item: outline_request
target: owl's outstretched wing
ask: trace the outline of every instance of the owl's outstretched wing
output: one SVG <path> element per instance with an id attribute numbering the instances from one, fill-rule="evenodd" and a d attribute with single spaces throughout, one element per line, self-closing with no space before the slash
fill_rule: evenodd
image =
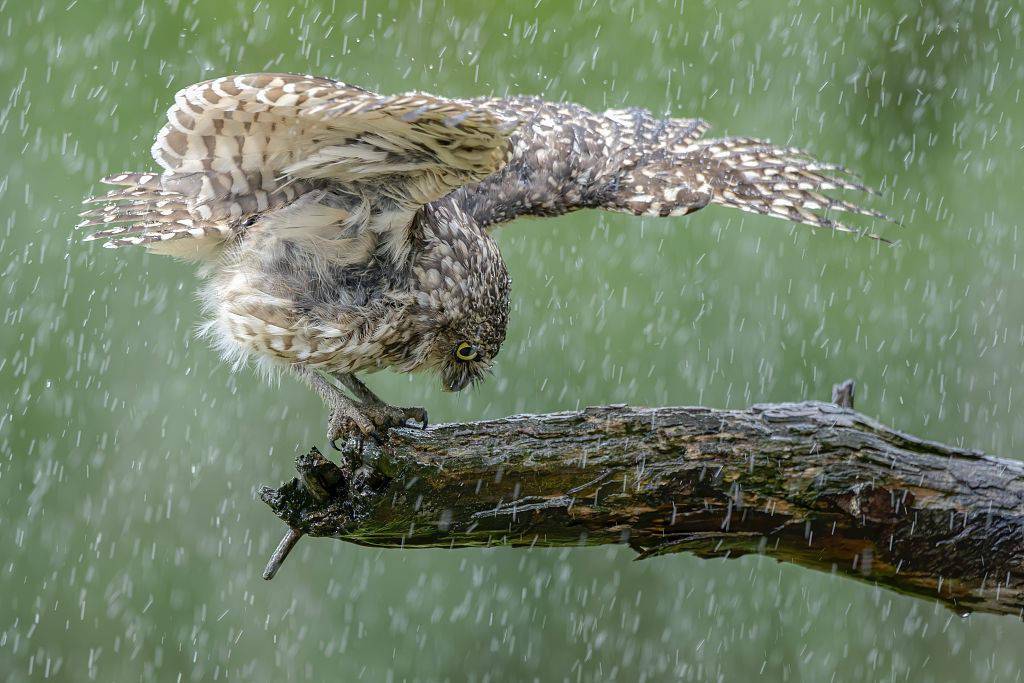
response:
<path id="1" fill-rule="evenodd" d="M 421 206 L 466 183 L 482 179 L 497 170 L 505 160 L 509 132 L 516 123 L 498 112 L 469 103 L 416 93 L 386 97 L 333 80 L 289 74 L 260 73 L 219 78 L 190 86 L 179 91 L 151 150 L 163 173 L 122 173 L 102 180 L 121 187 L 92 200 L 102 205 L 84 213 L 80 227 L 111 225 L 86 239 L 110 238 L 105 246 L 148 245 L 158 251 L 164 243 L 185 238 L 221 240 L 238 233 L 259 213 L 282 207 L 302 195 L 327 184 L 340 185 L 352 193 L 378 197 L 393 209 L 411 215 Z"/>
<path id="2" fill-rule="evenodd" d="M 578 105 L 549 103 L 535 98 L 483 99 L 475 102 L 499 115 L 519 118 L 522 123 L 512 137 L 511 158 L 504 168 L 481 182 L 458 190 L 456 200 L 482 225 L 495 225 L 524 215 L 549 216 L 584 208 L 598 208 L 652 216 L 680 216 L 714 203 L 820 228 L 848 232 L 863 232 L 872 238 L 884 239 L 832 217 L 836 211 L 889 221 L 885 214 L 821 193 L 830 190 L 871 191 L 838 166 L 819 162 L 800 149 L 779 147 L 763 140 L 736 137 L 700 140 L 708 125 L 699 119 L 659 119 L 642 109 L 612 110 L 596 114 Z"/>

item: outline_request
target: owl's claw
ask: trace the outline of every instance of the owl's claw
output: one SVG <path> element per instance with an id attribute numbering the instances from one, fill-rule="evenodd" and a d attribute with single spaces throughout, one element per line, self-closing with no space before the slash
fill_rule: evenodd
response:
<path id="1" fill-rule="evenodd" d="M 360 438 L 374 431 L 374 424 L 363 413 L 360 407 L 348 401 L 343 402 L 339 401 L 332 407 L 327 428 L 327 439 L 335 450 L 342 451 L 336 443 L 340 440 L 345 440 L 350 437 Z"/>
<path id="2" fill-rule="evenodd" d="M 427 422 L 427 413 L 423 408 L 415 407 L 403 407 L 393 406 L 383 403 L 360 406 L 364 414 L 372 423 L 377 428 L 367 434 L 381 443 L 384 439 L 387 431 L 392 428 L 407 427 L 410 420 L 425 429 Z"/>
<path id="3" fill-rule="evenodd" d="M 340 402 L 332 408 L 328 423 L 327 438 L 333 448 L 339 451 L 343 450 L 337 445 L 338 441 L 354 437 L 357 441 L 358 450 L 361 454 L 366 439 L 371 438 L 379 445 L 385 443 L 387 431 L 392 428 L 406 427 L 409 421 L 416 422 L 418 427 L 426 430 L 428 423 L 428 417 L 424 408 L 412 407 L 397 407 L 382 403 L 358 405 L 346 402 Z"/>
<path id="4" fill-rule="evenodd" d="M 428 427 L 428 416 L 425 409 L 416 407 L 410 408 L 397 408 L 396 410 L 402 412 L 404 417 L 403 424 L 410 421 L 414 422 L 419 429 L 426 430 Z"/>

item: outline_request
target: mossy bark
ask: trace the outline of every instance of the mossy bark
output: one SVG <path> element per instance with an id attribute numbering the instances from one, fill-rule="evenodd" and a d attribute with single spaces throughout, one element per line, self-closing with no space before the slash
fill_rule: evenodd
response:
<path id="1" fill-rule="evenodd" d="M 763 405 L 740 411 L 682 408 L 600 407 L 578 412 L 520 416 L 500 420 L 439 426 L 426 431 L 395 430 L 383 446 L 366 446 L 367 468 L 331 464 L 316 451 L 296 459 L 299 477 L 277 489 L 263 488 L 259 496 L 296 532 L 378 547 L 573 546 L 624 543 L 644 557 L 686 551 L 705 558 L 754 553 L 879 584 L 909 594 L 937 599 L 962 612 L 974 610 L 1019 615 L 1024 611 L 1024 464 L 923 440 L 894 431 L 852 410 L 832 404 L 807 402 Z"/>

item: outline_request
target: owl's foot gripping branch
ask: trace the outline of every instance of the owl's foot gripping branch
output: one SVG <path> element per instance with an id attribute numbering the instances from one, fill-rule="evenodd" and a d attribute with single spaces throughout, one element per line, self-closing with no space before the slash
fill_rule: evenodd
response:
<path id="1" fill-rule="evenodd" d="M 315 450 L 296 459 L 298 477 L 277 489 L 263 488 L 259 495 L 290 528 L 263 575 L 270 579 L 301 535 L 331 537 L 366 546 L 408 548 L 592 546 L 613 543 L 629 545 L 642 558 L 684 551 L 706 558 L 756 554 L 881 585 L 916 597 L 938 600 L 954 609 L 1024 616 L 1024 462 L 997 458 L 902 434 L 842 405 L 805 402 L 762 405 L 734 411 L 676 407 L 650 409 L 616 406 L 435 427 L 428 431 L 394 430 L 384 445 L 367 444 L 364 467 L 332 463 Z M 853 391 L 837 391 L 837 401 L 848 405 Z"/>

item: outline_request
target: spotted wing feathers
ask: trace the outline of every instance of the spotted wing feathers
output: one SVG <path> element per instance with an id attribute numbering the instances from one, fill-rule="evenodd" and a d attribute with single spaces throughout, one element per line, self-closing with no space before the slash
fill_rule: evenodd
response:
<path id="1" fill-rule="evenodd" d="M 411 211 L 465 183 L 486 177 L 504 163 L 508 135 L 515 121 L 465 102 L 416 93 L 393 96 L 382 96 L 332 80 L 286 74 L 252 74 L 215 79 L 193 85 L 178 92 L 151 150 L 163 173 L 127 173 L 103 179 L 123 188 L 94 199 L 102 205 L 85 213 L 82 227 L 121 223 L 93 234 L 112 239 L 111 246 L 165 242 L 187 237 L 229 237 L 243 232 L 247 218 L 289 203 L 304 194 L 328 184 L 342 185 L 353 193 L 376 194 Z"/>
<path id="2" fill-rule="evenodd" d="M 873 193 L 871 189 L 857 181 L 841 166 L 819 162 L 811 155 L 799 149 L 777 147 L 764 140 L 745 138 L 726 138 L 698 143 L 681 155 L 690 164 L 694 165 L 701 191 L 710 193 L 710 203 L 731 207 L 747 212 L 776 217 L 815 228 L 862 234 L 876 240 L 889 241 L 876 234 L 833 217 L 838 212 L 892 222 L 891 218 L 879 211 L 823 194 L 827 191 L 846 190 Z"/>
<path id="3" fill-rule="evenodd" d="M 225 238 L 232 232 L 229 225 L 199 218 L 193 214 L 187 197 L 178 192 L 162 189 L 162 176 L 142 173 L 124 173 L 101 179 L 105 184 L 124 185 L 123 189 L 111 191 L 101 196 L 91 198 L 86 202 L 100 204 L 81 213 L 82 221 L 78 224 L 79 228 L 110 226 L 87 235 L 83 240 L 108 239 L 104 246 L 111 247 L 163 243 L 184 238 Z"/>
<path id="4" fill-rule="evenodd" d="M 457 196 L 466 210 L 484 225 L 498 224 L 522 215 L 555 215 L 583 208 L 598 208 L 652 216 L 683 216 L 713 203 L 828 230 L 863 233 L 878 240 L 883 238 L 834 217 L 838 212 L 886 221 L 892 220 L 880 212 L 823 193 L 842 190 L 871 192 L 841 167 L 820 162 L 799 149 L 775 146 L 768 142 L 750 138 L 700 139 L 709 126 L 699 119 L 661 119 L 642 109 L 610 110 L 598 115 L 578 105 L 548 103 L 531 97 L 481 101 L 483 105 L 524 120 L 512 141 L 512 157 L 503 169 L 481 183 L 461 189 Z"/>

